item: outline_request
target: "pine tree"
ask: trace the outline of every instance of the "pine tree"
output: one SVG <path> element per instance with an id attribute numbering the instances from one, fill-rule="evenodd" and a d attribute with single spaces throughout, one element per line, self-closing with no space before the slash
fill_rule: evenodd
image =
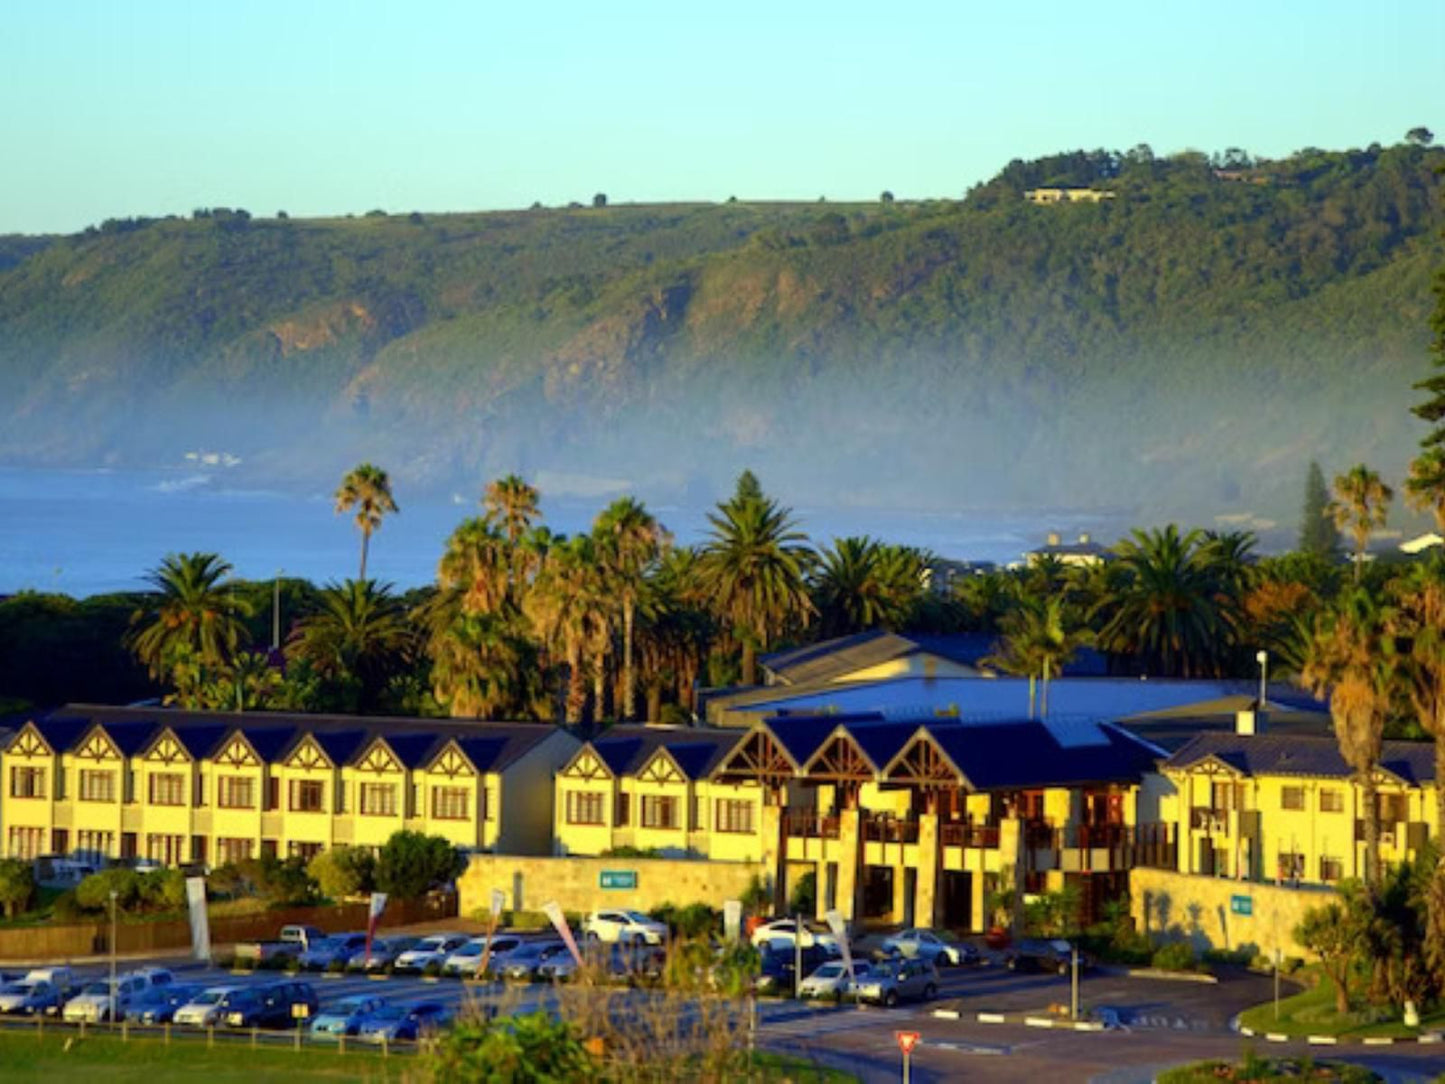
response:
<path id="1" fill-rule="evenodd" d="M 1339 531 L 1327 514 L 1330 496 L 1323 472 L 1319 464 L 1312 460 L 1307 476 L 1303 509 L 1297 548 L 1302 552 L 1332 558 L 1337 554 L 1340 543 Z"/>
<path id="2" fill-rule="evenodd" d="M 1420 442 L 1425 447 L 1445 445 L 1445 268 L 1437 272 L 1434 288 L 1436 304 L 1431 320 L 1433 336 L 1431 347 L 1434 372 L 1430 377 L 1415 384 L 1416 389 L 1429 393 L 1426 401 L 1412 408 L 1412 413 L 1433 425 L 1431 432 Z"/>

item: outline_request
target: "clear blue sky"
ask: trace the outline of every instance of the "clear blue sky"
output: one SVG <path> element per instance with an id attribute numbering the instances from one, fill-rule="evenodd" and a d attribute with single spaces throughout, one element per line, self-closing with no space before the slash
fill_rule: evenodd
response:
<path id="1" fill-rule="evenodd" d="M 1101 0 L 1093 4 L 949 0 L 879 3 L 732 0 L 722 4 L 608 2 L 216 2 L 197 0 L 7 0 L 0 36 L 0 232 L 72 230 L 113 215 L 187 213 L 195 206 L 243 206 L 256 214 L 481 209 L 560 203 L 605 191 L 615 201 L 746 198 L 873 198 L 886 187 L 902 198 L 957 195 L 1010 160 L 1068 148 L 1151 144 L 1157 152 L 1239 146 L 1259 154 L 1395 142 L 1414 124 L 1445 131 L 1445 2 L 1438 0 L 1192 2 Z"/>

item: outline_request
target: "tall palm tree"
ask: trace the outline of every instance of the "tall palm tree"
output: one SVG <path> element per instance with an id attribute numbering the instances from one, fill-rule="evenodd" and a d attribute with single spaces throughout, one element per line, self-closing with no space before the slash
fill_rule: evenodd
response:
<path id="1" fill-rule="evenodd" d="M 227 664 L 245 637 L 243 618 L 250 616 L 250 608 L 244 599 L 238 599 L 227 580 L 233 567 L 214 553 L 169 554 L 145 577 L 157 594 L 148 608 L 137 611 L 132 618 L 128 644 L 155 680 L 167 679 L 183 654 L 201 671 L 216 670 Z"/>
<path id="2" fill-rule="evenodd" d="M 1035 717 L 1036 681 L 1042 681 L 1042 694 L 1038 717 L 1047 718 L 1049 684 L 1074 657 L 1090 638 L 1087 630 L 1082 628 L 1060 596 L 1045 598 L 1024 595 L 1017 607 L 1004 617 L 1001 624 L 1004 635 L 999 653 L 983 660 L 1011 674 L 1027 676 L 1029 680 L 1029 717 Z"/>
<path id="3" fill-rule="evenodd" d="M 1388 629 L 1395 638 L 1403 684 L 1421 729 L 1432 736 L 1434 743 L 1436 780 L 1445 780 L 1445 563 L 1438 556 L 1433 560 L 1419 564 L 1392 586 L 1397 600 L 1387 615 Z M 1437 839 L 1445 840 L 1445 787 L 1437 787 Z"/>
<path id="4" fill-rule="evenodd" d="M 496 524 L 502 528 L 510 544 L 515 547 L 527 530 L 539 516 L 539 492 L 518 475 L 510 474 L 487 485 L 482 501 L 487 520 Z"/>
<path id="5" fill-rule="evenodd" d="M 365 581 L 370 536 L 380 525 L 384 516 L 389 513 L 397 513 L 399 509 L 392 495 L 389 478 L 386 471 L 369 463 L 362 463 L 347 474 L 335 494 L 337 515 L 355 509 L 355 521 L 362 535 L 360 565 L 358 580 Z"/>
<path id="6" fill-rule="evenodd" d="M 359 712 L 371 709 L 388 681 L 401 667 L 413 636 L 401 601 L 393 594 L 390 586 L 370 580 L 349 580 L 339 584 L 329 584 L 319 593 L 316 611 L 299 620 L 287 644 L 288 657 L 308 662 L 317 674 L 330 681 L 356 690 L 349 698 Z"/>
<path id="7" fill-rule="evenodd" d="M 1380 830 L 1376 770 L 1381 755 L 1384 727 L 1392 699 L 1393 667 L 1380 608 L 1367 592 L 1358 589 L 1340 599 L 1335 608 L 1322 614 L 1316 624 L 1299 681 L 1315 695 L 1328 698 L 1336 739 L 1342 757 L 1351 768 L 1363 795 L 1367 885 L 1373 891 L 1378 884 L 1380 869 L 1379 840 Z"/>
<path id="8" fill-rule="evenodd" d="M 1387 521 L 1388 509 L 1394 495 L 1392 489 L 1382 481 L 1378 473 L 1363 464 L 1358 464 L 1346 472 L 1335 477 L 1333 489 L 1333 498 L 1327 506 L 1326 513 L 1339 530 L 1349 533 L 1355 544 L 1354 577 L 1357 585 L 1361 579 L 1365 550 L 1372 530 L 1384 527 Z"/>
<path id="9" fill-rule="evenodd" d="M 1096 602 L 1093 614 L 1107 614 L 1097 636 L 1104 650 L 1135 656 L 1145 668 L 1165 675 L 1190 677 L 1220 670 L 1220 659 L 1232 644 L 1236 626 L 1235 603 L 1223 589 L 1203 545 L 1204 537 L 1197 529 L 1181 534 L 1173 524 L 1162 530 L 1136 531 L 1116 547 L 1119 569 L 1116 595 Z"/>
<path id="10" fill-rule="evenodd" d="M 622 718 L 627 721 L 635 718 L 634 634 L 638 604 L 649 569 L 653 567 L 669 542 L 669 536 L 642 504 L 630 496 L 615 501 L 599 515 L 594 525 L 593 534 L 608 585 L 620 604 L 623 629 L 623 695 Z"/>
<path id="11" fill-rule="evenodd" d="M 536 633 L 545 644 L 559 646 L 567 668 L 564 715 L 567 724 L 581 724 L 588 690 L 583 678 L 589 655 L 603 656 L 610 635 L 609 606 L 592 539 L 588 536 L 579 536 L 553 546 L 524 601 L 524 610 Z"/>
<path id="12" fill-rule="evenodd" d="M 638 645 L 642 683 L 647 691 L 649 704 L 647 718 L 655 721 L 659 716 L 664 688 L 670 685 L 679 704 L 690 710 L 693 706 L 691 695 L 715 630 L 712 618 L 698 601 L 695 582 L 697 555 L 693 548 L 669 548 L 648 578 L 639 609 Z"/>
<path id="13" fill-rule="evenodd" d="M 788 510 L 765 498 L 750 497 L 719 505 L 716 513 L 709 513 L 710 536 L 701 553 L 697 571 L 699 588 L 713 611 L 742 645 L 742 683 L 756 684 L 756 652 L 792 623 L 805 625 L 814 610 L 805 581 L 815 558 L 805 535 L 795 527 Z"/>
<path id="14" fill-rule="evenodd" d="M 879 627 L 895 629 L 903 626 L 913 614 L 923 593 L 923 560 L 919 552 L 908 547 L 885 545 L 865 536 L 840 538 L 820 554 L 814 573 L 813 602 L 819 615 L 821 636 L 830 637 Z"/>
<path id="15" fill-rule="evenodd" d="M 511 574 L 514 563 L 514 550 L 496 525 L 485 518 L 471 518 L 460 524 L 448 539 L 446 549 L 438 565 L 438 582 L 443 591 L 456 590 L 462 607 L 468 613 L 488 613 L 500 611 L 511 597 Z"/>
<path id="16" fill-rule="evenodd" d="M 1434 445 L 1423 452 L 1411 463 L 1409 475 L 1405 483 L 1406 498 L 1411 507 L 1419 511 L 1428 511 L 1433 515 L 1437 529 L 1441 534 L 1445 534 L 1445 447 Z"/>
<path id="17" fill-rule="evenodd" d="M 537 667 L 535 650 L 513 621 L 496 613 L 473 614 L 457 613 L 449 624 L 428 642 L 433 661 L 432 678 L 434 696 L 453 717 L 480 718 L 513 717 L 533 714 L 535 708 Z"/>

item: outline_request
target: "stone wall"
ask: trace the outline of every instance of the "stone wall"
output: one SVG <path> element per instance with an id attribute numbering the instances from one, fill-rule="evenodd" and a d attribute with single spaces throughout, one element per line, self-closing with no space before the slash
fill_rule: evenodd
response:
<path id="1" fill-rule="evenodd" d="M 724 901 L 741 897 L 756 876 L 768 884 L 770 879 L 764 864 L 681 859 L 562 857 L 526 857 L 476 854 L 458 882 L 460 914 L 466 916 L 489 907 L 492 889 L 503 890 L 508 910 L 538 911 L 548 901 L 555 901 L 567 912 L 585 913 L 606 906 L 647 911 L 667 902 L 679 906 L 701 902 L 720 910 Z M 613 874 L 635 874 L 636 888 L 601 888 L 602 872 Z"/>
<path id="2" fill-rule="evenodd" d="M 1309 957 L 1293 938 L 1293 931 L 1308 909 L 1328 903 L 1334 896 L 1333 890 L 1317 887 L 1288 888 L 1262 883 L 1136 867 L 1130 874 L 1131 912 L 1137 927 L 1156 940 L 1187 937 L 1198 950 L 1217 949 L 1232 951 L 1245 948 L 1270 957 L 1278 947 L 1285 957 Z"/>

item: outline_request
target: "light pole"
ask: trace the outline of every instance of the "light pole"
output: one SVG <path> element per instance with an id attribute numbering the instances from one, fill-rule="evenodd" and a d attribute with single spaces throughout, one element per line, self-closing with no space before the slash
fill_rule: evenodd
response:
<path id="1" fill-rule="evenodd" d="M 1077 1020 L 1079 1015 L 1079 952 L 1076 944 L 1071 947 L 1071 1019 Z"/>
<path id="2" fill-rule="evenodd" d="M 116 916 L 118 892 L 113 889 L 109 892 L 110 910 L 110 934 L 109 938 L 110 958 L 109 964 L 110 976 L 108 1010 L 109 1025 L 113 1031 L 115 1027 L 117 967 L 116 947 L 117 920 Z"/>
<path id="3" fill-rule="evenodd" d="M 1262 649 L 1256 653 L 1256 661 L 1260 667 L 1259 686 L 1259 692 L 1257 710 L 1261 711 L 1265 710 L 1268 663 L 1268 652 Z"/>

